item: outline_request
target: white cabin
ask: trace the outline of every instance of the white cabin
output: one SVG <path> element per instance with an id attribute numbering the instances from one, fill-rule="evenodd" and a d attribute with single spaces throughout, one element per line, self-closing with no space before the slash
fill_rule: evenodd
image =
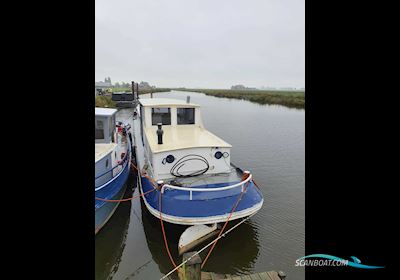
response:
<path id="1" fill-rule="evenodd" d="M 196 104 L 186 102 L 182 100 L 159 98 L 150 98 L 148 99 L 140 99 L 141 132 L 145 153 L 147 158 L 147 162 L 151 167 L 153 175 L 157 180 L 190 175 L 198 173 L 205 174 L 210 174 L 227 173 L 231 171 L 230 160 L 230 150 L 232 146 L 204 128 L 202 121 L 200 106 Z M 162 144 L 158 144 L 157 124 L 162 124 Z"/>
<path id="2" fill-rule="evenodd" d="M 117 111 L 116 109 L 104 108 L 95 108 L 95 171 L 96 177 L 110 170 L 117 165 L 119 160 L 121 160 L 121 154 L 126 153 L 126 148 L 121 144 L 121 140 L 116 131 L 116 122 L 115 118 Z M 106 173 L 105 175 L 95 179 L 95 185 L 97 186 L 102 184 L 114 176 L 119 170 L 116 169 L 112 172 Z"/>
<path id="3" fill-rule="evenodd" d="M 97 108 L 96 106 L 95 111 L 95 143 L 107 143 L 115 142 L 113 138 L 115 131 L 115 123 L 116 125 L 115 116 L 117 112 L 117 110 L 116 109 L 104 108 Z"/>

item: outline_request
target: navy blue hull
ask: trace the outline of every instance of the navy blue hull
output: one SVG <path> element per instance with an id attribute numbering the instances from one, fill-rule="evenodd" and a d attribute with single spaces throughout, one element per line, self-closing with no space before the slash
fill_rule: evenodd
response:
<path id="1" fill-rule="evenodd" d="M 121 199 L 124 194 L 126 187 L 126 183 L 129 175 L 130 169 L 130 161 L 128 160 L 125 164 L 123 169 L 120 174 L 116 178 L 100 189 L 95 192 L 95 197 L 111 200 L 117 200 Z M 119 203 L 115 202 L 108 202 L 97 200 L 95 200 L 95 231 L 96 233 L 103 227 L 113 214 Z"/>
<path id="2" fill-rule="evenodd" d="M 223 191 L 203 192 L 193 192 L 192 200 L 190 200 L 189 192 L 185 191 L 172 189 L 166 190 L 162 196 L 162 214 L 165 215 L 165 220 L 173 223 L 182 224 L 200 224 L 216 222 L 222 222 L 231 212 L 241 192 L 241 187 Z M 238 218 L 248 216 L 259 210 L 263 203 L 263 197 L 252 181 L 249 181 L 246 191 L 243 195 L 232 217 L 232 220 Z M 154 191 L 144 196 L 146 206 L 152 214 L 159 217 L 159 205 L 160 191 Z M 149 191 L 154 188 L 147 178 L 143 177 L 141 179 L 143 193 Z M 198 186 L 204 188 L 216 188 L 225 186 L 229 183 L 223 183 L 219 184 Z"/>

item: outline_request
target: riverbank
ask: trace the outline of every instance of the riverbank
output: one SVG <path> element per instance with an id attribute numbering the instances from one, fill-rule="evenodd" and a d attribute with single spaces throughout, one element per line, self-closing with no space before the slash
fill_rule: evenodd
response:
<path id="1" fill-rule="evenodd" d="M 111 96 L 96 96 L 95 99 L 95 107 L 112 108 L 116 108 L 116 102 L 114 102 L 111 98 Z"/>
<path id="2" fill-rule="evenodd" d="M 182 91 L 203 93 L 207 95 L 224 98 L 231 98 L 249 101 L 260 104 L 282 105 L 290 108 L 305 109 L 305 92 L 297 91 L 278 91 L 256 90 L 235 90 L 213 89 L 191 89 L 177 88 L 173 90 Z M 117 103 L 111 100 L 111 96 L 96 96 L 96 107 L 106 107 L 115 108 Z M 139 95 L 158 92 L 168 92 L 172 90 L 169 88 L 156 88 L 154 89 L 143 89 L 139 90 Z M 123 91 L 130 91 L 130 88 L 114 88 L 112 92 Z"/>
<path id="3" fill-rule="evenodd" d="M 292 108 L 305 109 L 305 92 L 295 91 L 278 91 L 256 90 L 235 90 L 213 89 L 175 89 L 178 90 L 182 90 L 186 91 L 203 93 L 207 95 L 224 98 L 231 98 L 245 100 L 261 104 L 272 104 L 281 105 Z"/>

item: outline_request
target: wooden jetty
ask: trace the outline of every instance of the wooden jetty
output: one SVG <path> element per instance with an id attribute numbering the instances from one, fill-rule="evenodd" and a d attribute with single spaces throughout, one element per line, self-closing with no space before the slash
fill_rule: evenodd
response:
<path id="1" fill-rule="evenodd" d="M 264 272 L 251 274 L 247 275 L 240 275 L 218 274 L 210 272 L 201 272 L 201 265 L 202 261 L 199 255 L 195 252 L 188 252 L 183 254 L 183 261 L 189 260 L 184 264 L 183 269 L 179 272 L 179 276 L 180 280 L 218 280 L 222 279 L 239 280 L 285 280 L 286 276 L 284 272 L 280 271 L 279 272 L 273 271 Z"/>
<path id="2" fill-rule="evenodd" d="M 217 274 L 209 272 L 201 272 L 201 280 L 217 280 L 221 279 L 238 280 L 282 280 L 286 278 L 281 276 L 285 275 L 281 272 L 271 271 L 267 271 L 269 272 L 253 273 L 255 274 L 246 275 L 236 276 L 225 274 Z"/>

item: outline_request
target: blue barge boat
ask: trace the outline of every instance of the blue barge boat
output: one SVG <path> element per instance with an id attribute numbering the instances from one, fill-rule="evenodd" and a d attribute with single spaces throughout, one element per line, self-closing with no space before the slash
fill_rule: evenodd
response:
<path id="1" fill-rule="evenodd" d="M 260 210 L 264 201 L 262 193 L 255 184 L 250 172 L 241 170 L 230 162 L 232 146 L 204 128 L 201 116 L 200 106 L 187 101 L 161 98 L 140 99 L 135 112 L 134 129 L 134 141 L 136 145 L 136 161 L 140 170 L 139 183 L 145 206 L 152 215 L 170 223 L 184 225 L 201 225 L 221 223 L 228 219 L 233 220 L 249 216 Z"/>
<path id="2" fill-rule="evenodd" d="M 95 108 L 95 234 L 97 234 L 104 226 L 114 213 L 120 202 L 113 202 L 113 200 L 119 200 L 123 197 L 126 187 L 126 183 L 130 172 L 131 158 L 131 143 L 130 126 L 120 123 L 116 123 L 115 117 L 117 110 L 106 108 Z"/>

